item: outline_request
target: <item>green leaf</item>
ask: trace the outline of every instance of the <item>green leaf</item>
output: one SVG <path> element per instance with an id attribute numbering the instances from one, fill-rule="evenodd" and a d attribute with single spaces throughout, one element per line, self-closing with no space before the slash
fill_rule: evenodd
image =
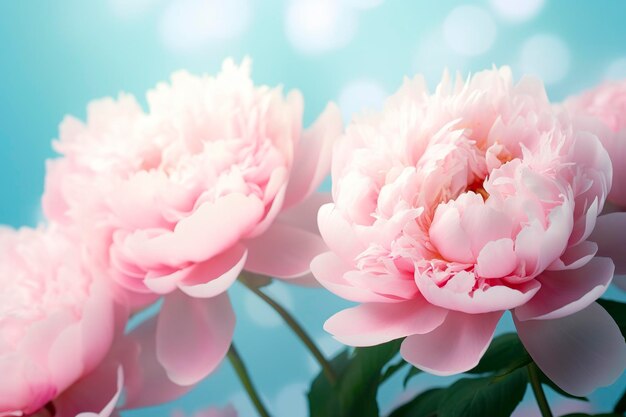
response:
<path id="1" fill-rule="evenodd" d="M 598 299 L 597 301 L 612 317 L 618 325 L 623 336 L 626 338 L 626 303 L 623 303 L 615 301 L 602 299 Z"/>
<path id="2" fill-rule="evenodd" d="M 339 378 L 333 386 L 321 372 L 314 381 L 308 394 L 310 417 L 378 417 L 378 405 L 376 399 L 378 388 L 382 380 L 382 373 L 384 366 L 398 354 L 401 341 L 397 340 L 378 346 L 363 348 L 358 348 L 350 355 L 347 350 L 341 353 L 331 360 L 331 365 Z"/>
<path id="3" fill-rule="evenodd" d="M 441 388 L 434 388 L 426 391 L 420 394 L 407 403 L 394 410 L 388 417 L 433 417 L 437 415 L 437 411 L 442 400 L 446 394 L 446 390 Z"/>
<path id="4" fill-rule="evenodd" d="M 408 372 L 404 379 L 403 384 L 403 386 L 405 389 L 407 385 L 410 380 L 411 379 L 416 375 L 417 375 L 423 372 L 418 368 L 414 367 L 411 367 Z"/>
<path id="5" fill-rule="evenodd" d="M 524 347 L 516 333 L 508 333 L 499 336 L 494 339 L 486 352 L 481 359 L 478 365 L 467 373 L 476 374 L 491 373 L 510 372 L 527 365 L 533 361 Z"/>
<path id="6" fill-rule="evenodd" d="M 528 382 L 526 368 L 520 368 L 505 375 L 494 377 L 464 378 L 458 381 L 445 390 L 446 394 L 442 399 L 438 410 L 437 417 L 509 417 L 513 411 L 521 401 L 526 390 Z"/>

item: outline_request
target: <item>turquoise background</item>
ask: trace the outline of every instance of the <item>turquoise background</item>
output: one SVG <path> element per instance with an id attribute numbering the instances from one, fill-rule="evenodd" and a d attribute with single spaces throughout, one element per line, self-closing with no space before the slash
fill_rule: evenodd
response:
<path id="1" fill-rule="evenodd" d="M 196 73 L 215 73 L 226 56 L 239 60 L 248 54 L 253 60 L 253 77 L 256 82 L 301 89 L 306 101 L 305 119 L 309 124 L 329 100 L 338 100 L 346 117 L 364 107 L 378 107 L 382 97 L 398 88 L 404 76 L 424 71 L 432 87 L 446 65 L 465 74 L 495 65 L 511 64 L 515 73 L 536 72 L 552 81 L 546 86 L 551 98 L 557 100 L 608 78 L 626 77 L 626 3 L 622 0 L 583 0 L 525 1 L 540 5 L 532 16 L 512 18 L 488 1 L 370 1 L 378 6 L 364 9 L 365 0 L 316 0 L 339 18 L 304 37 L 300 30 L 324 20 L 308 11 L 304 23 L 295 20 L 301 0 L 144 0 L 22 0 L 0 2 L 0 222 L 14 226 L 35 225 L 41 221 L 39 199 L 43 188 L 44 160 L 54 156 L 50 144 L 64 115 L 73 114 L 83 118 L 89 100 L 126 91 L 142 97 L 144 91 L 182 67 Z M 238 316 L 236 342 L 271 410 L 278 417 L 306 416 L 304 393 L 318 369 L 300 344 L 263 305 L 237 284 L 231 291 Z M 228 363 L 186 397 L 155 409 L 126 412 L 127 416 L 168 416 L 172 410 L 183 410 L 189 414 L 208 406 L 233 403 L 243 416 L 255 416 Z M 341 347 L 322 331 L 323 320 L 347 304 L 323 291 L 294 288 L 278 283 L 269 290 L 303 322 L 329 355 Z M 596 391 L 591 407 L 599 411 L 608 410 L 626 386 L 625 376 L 615 386 Z M 383 410 L 402 396 L 398 377 L 386 384 L 379 397 Z M 431 384 L 447 384 L 447 379 L 423 376 L 414 379 L 408 389 L 414 393 Z M 208 11 L 191 20 L 185 18 L 187 9 L 200 1 Z M 588 409 L 589 405 L 554 400 L 554 408 L 562 413 L 573 407 Z M 531 416 L 537 413 L 532 404 L 521 406 L 518 415 Z M 607 296 L 624 300 L 624 295 L 611 290 Z M 469 9 L 453 10 L 462 4 L 473 6 Z M 510 320 L 504 322 L 501 331 L 510 327 Z M 217 29 L 201 27 L 216 24 Z M 469 19 L 476 12 L 480 19 Z"/>

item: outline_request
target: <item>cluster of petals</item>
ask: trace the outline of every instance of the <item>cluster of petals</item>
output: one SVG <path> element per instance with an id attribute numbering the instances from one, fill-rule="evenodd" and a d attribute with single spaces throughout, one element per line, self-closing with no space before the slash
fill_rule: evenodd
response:
<path id="1" fill-rule="evenodd" d="M 216 77 L 176 72 L 169 83 L 161 83 L 147 93 L 147 112 L 129 95 L 94 102 L 89 106 L 86 123 L 70 117 L 63 122 L 55 149 L 63 156 L 49 163 L 43 202 L 45 215 L 56 222 L 75 227 L 98 265 L 116 282 L 117 295 L 136 308 L 165 296 L 155 329 L 157 357 L 172 380 L 181 385 L 193 385 L 214 370 L 226 354 L 232 339 L 236 319 L 226 292 L 243 270 L 299 282 L 311 281 L 307 276 L 311 259 L 327 249 L 316 230 L 315 214 L 324 198 L 314 192 L 330 168 L 332 142 L 343 129 L 339 109 L 331 103 L 309 130 L 302 130 L 303 99 L 297 90 L 284 96 L 281 89 L 254 85 L 250 78 L 250 63 L 246 59 L 240 67 L 227 60 Z"/>
<path id="2" fill-rule="evenodd" d="M 593 233 L 611 186 L 612 171 L 610 158 L 595 133 L 578 127 L 569 113 L 550 104 L 541 81 L 527 76 L 515 84 L 509 68 L 482 71 L 465 80 L 446 76 L 431 94 L 421 76 L 408 80 L 386 103 L 382 112 L 356 117 L 336 145 L 332 161 L 333 201 L 321 207 L 318 216 L 319 230 L 331 250 L 315 258 L 310 268 L 320 283 L 336 294 L 361 305 L 339 312 L 327 321 L 324 328 L 345 344 L 365 347 L 404 337 L 400 354 L 415 366 L 441 376 L 463 372 L 475 366 L 488 347 L 501 316 L 510 309 L 522 343 L 547 376 L 568 392 L 584 395 L 599 386 L 612 383 L 626 367 L 626 346 L 616 323 L 596 302 L 613 278 L 614 264 L 609 256 L 598 256 L 598 242 L 604 238 L 602 226 Z M 624 224 L 613 224 L 624 232 Z"/>

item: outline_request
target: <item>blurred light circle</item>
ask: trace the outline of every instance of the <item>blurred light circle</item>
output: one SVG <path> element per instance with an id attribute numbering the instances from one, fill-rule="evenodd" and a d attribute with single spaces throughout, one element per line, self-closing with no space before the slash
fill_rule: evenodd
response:
<path id="1" fill-rule="evenodd" d="M 188 51 L 201 47 L 211 40 L 226 40 L 234 38 L 240 35 L 247 29 L 251 16 L 250 4 L 249 0 L 177 0 L 171 2 L 164 11 L 160 23 L 160 33 L 165 45 L 175 50 Z"/>
<path id="2" fill-rule="evenodd" d="M 356 9 L 369 9 L 377 7 L 381 5 L 385 1 L 383 0 L 342 0 L 345 5 Z"/>
<path id="3" fill-rule="evenodd" d="M 300 383 L 294 383 L 284 386 L 278 393 L 274 402 L 274 415 L 277 417 L 284 417 L 303 416 L 307 415 L 308 411 L 307 393 L 309 388 L 309 383 L 302 382 Z"/>
<path id="4" fill-rule="evenodd" d="M 108 0 L 109 6 L 115 15 L 120 18 L 134 18 L 139 16 L 143 14 L 149 10 L 158 0 Z"/>
<path id="5" fill-rule="evenodd" d="M 357 25 L 355 12 L 346 7 L 339 0 L 293 0 L 288 3 L 285 20 L 285 29 L 288 40 L 299 51 L 308 54 L 316 54 L 346 46 L 351 41 L 355 34 Z"/>
<path id="6" fill-rule="evenodd" d="M 624 57 L 616 60 L 609 64 L 605 74 L 605 78 L 611 80 L 619 80 L 626 79 L 626 57 Z"/>
<path id="7" fill-rule="evenodd" d="M 284 325 L 284 323 L 279 315 L 261 299 L 251 292 L 247 292 L 244 296 L 244 307 L 249 317 L 258 325 L 264 327 L 276 327 Z M 291 312 L 294 308 L 294 301 L 292 295 L 285 286 L 280 283 L 275 283 L 262 289 L 269 295 L 278 302 L 285 308 Z"/>
<path id="8" fill-rule="evenodd" d="M 495 23 L 490 15 L 481 8 L 474 6 L 464 5 L 455 8 L 448 14 L 443 23 L 443 35 L 446 42 L 456 53 L 467 56 L 473 56 L 482 54 L 488 51 L 494 43 L 497 31 Z"/>
<path id="9" fill-rule="evenodd" d="M 544 0 L 490 0 L 491 4 L 496 12 L 505 19 L 513 21 L 524 21 L 536 16 L 544 5 Z"/>
<path id="10" fill-rule="evenodd" d="M 569 49 L 563 40 L 556 36 L 548 34 L 540 34 L 527 39 L 523 44 L 520 57 L 521 63 L 521 67 L 523 74 L 528 74 L 538 76 L 546 84 L 551 84 L 556 83 L 565 78 L 569 71 L 571 58 Z"/>
<path id="11" fill-rule="evenodd" d="M 366 79 L 358 79 L 350 82 L 344 86 L 340 92 L 338 99 L 338 103 L 345 121 L 351 120 L 354 115 L 360 113 L 365 110 L 378 110 L 382 109 L 383 104 L 388 94 L 384 88 L 374 80 Z"/>

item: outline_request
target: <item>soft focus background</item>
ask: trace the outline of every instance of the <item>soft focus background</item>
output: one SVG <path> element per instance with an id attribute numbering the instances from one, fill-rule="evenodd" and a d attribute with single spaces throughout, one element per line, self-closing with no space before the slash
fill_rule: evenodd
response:
<path id="1" fill-rule="evenodd" d="M 43 187 L 45 159 L 55 156 L 49 144 L 65 114 L 83 117 L 89 100 L 126 91 L 139 96 L 175 70 L 184 68 L 196 73 L 216 73 L 224 57 L 233 56 L 238 62 L 246 55 L 252 56 L 255 82 L 300 89 L 306 100 L 305 119 L 309 124 L 329 100 L 338 101 L 347 122 L 355 111 L 380 107 L 384 97 L 399 87 L 404 76 L 423 72 L 433 87 L 446 66 L 464 74 L 497 65 L 511 65 L 516 75 L 530 72 L 543 78 L 551 98 L 557 100 L 607 79 L 626 78 L 626 0 L 491 0 L 456 2 L 445 0 L 213 0 L 22 0 L 0 2 L 0 223 L 15 226 L 38 224 L 41 220 L 39 200 Z M 239 320 L 235 340 L 259 388 L 275 417 L 306 416 L 305 392 L 318 367 L 295 337 L 285 328 L 277 316 L 238 284 L 231 290 Z M 180 401 L 157 408 L 127 412 L 128 417 L 168 416 L 174 409 L 190 414 L 209 405 L 234 404 L 242 417 L 256 416 L 228 363 L 224 363 L 220 370 Z M 323 321 L 345 304 L 323 290 L 307 290 L 274 283 L 268 290 L 301 320 L 328 355 L 342 348 L 321 330 Z M 626 376 L 613 386 L 592 394 L 592 404 L 551 398 L 557 415 L 573 411 L 608 411 L 626 386 Z M 422 375 L 413 379 L 406 394 L 401 392 L 401 376 L 387 383 L 379 396 L 383 411 L 427 386 L 448 384 L 450 380 Z M 518 417 L 539 415 L 528 390 L 525 402 L 515 411 Z M 611 290 L 606 297 L 624 300 L 624 295 Z M 510 317 L 499 330 L 511 329 Z"/>

